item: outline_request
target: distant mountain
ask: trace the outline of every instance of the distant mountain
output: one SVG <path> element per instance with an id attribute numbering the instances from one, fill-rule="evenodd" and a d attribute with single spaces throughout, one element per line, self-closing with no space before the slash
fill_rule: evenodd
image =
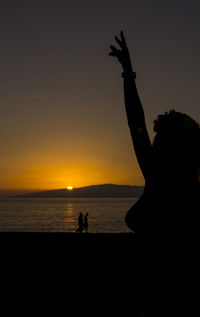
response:
<path id="1" fill-rule="evenodd" d="M 28 194 L 15 196 L 15 197 L 34 198 L 73 198 L 71 197 L 78 198 L 101 198 L 111 197 L 115 198 L 120 197 L 118 198 L 133 197 L 138 197 L 142 194 L 144 186 L 121 185 L 109 184 L 104 184 L 102 185 L 93 185 L 85 187 L 75 188 L 72 190 L 63 189 L 43 191 L 31 193 Z"/>

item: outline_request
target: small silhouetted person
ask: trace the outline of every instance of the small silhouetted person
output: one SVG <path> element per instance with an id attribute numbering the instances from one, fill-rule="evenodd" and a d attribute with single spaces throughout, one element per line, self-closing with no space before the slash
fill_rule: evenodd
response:
<path id="1" fill-rule="evenodd" d="M 88 213 L 86 213 L 84 217 L 84 221 L 83 226 L 86 232 L 88 232 Z"/>
<path id="2" fill-rule="evenodd" d="M 82 233 L 83 227 L 83 214 L 81 213 L 79 213 L 78 222 L 78 227 L 77 232 L 78 230 L 81 234 Z"/>
<path id="3" fill-rule="evenodd" d="M 119 37 L 115 37 L 118 47 L 111 45 L 111 51 L 109 55 L 115 57 L 121 65 L 123 71 L 122 76 L 123 80 L 125 104 L 128 124 L 136 156 L 145 181 L 143 194 L 135 204 L 128 211 L 125 218 L 126 223 L 135 233 L 135 237 L 141 241 L 141 264 L 144 268 L 145 284 L 144 310 L 145 316 L 164 316 L 164 312 L 168 316 L 173 315 L 180 316 L 184 313 L 188 316 L 197 316 L 198 298 L 195 288 L 195 280 L 200 264 L 197 256 L 200 242 L 200 186 L 198 178 L 198 173 L 200 165 L 200 128 L 198 123 L 186 114 L 173 110 L 160 115 L 154 121 L 154 128 L 155 136 L 153 142 L 151 142 L 146 125 L 143 107 L 136 86 L 136 74 L 133 69 L 128 47 L 122 30 Z"/>

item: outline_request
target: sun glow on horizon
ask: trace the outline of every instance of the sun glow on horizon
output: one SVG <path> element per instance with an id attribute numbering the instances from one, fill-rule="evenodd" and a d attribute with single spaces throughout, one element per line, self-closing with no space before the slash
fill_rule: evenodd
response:
<path id="1" fill-rule="evenodd" d="M 1 174 L 0 183 L 0 195 L 5 195 L 5 192 L 11 193 L 15 191 L 19 191 L 25 193 L 35 191 L 55 190 L 63 188 L 67 191 L 71 192 L 76 188 L 93 185 L 110 183 L 117 184 L 131 184 L 140 185 L 143 179 L 132 166 L 122 164 L 122 167 L 119 171 L 119 164 L 115 167 L 112 161 L 112 166 L 109 164 L 104 166 L 103 162 L 89 160 L 83 163 L 81 163 L 74 158 L 74 162 L 64 163 L 58 157 L 54 161 L 49 163 L 37 162 L 33 162 L 30 160 L 25 160 L 29 163 L 23 163 L 24 166 L 11 165 L 8 172 Z M 65 186 L 67 182 L 69 185 Z"/>
<path id="2" fill-rule="evenodd" d="M 68 187 L 67 185 L 67 190 L 73 190 L 73 188 L 70 184 Z"/>

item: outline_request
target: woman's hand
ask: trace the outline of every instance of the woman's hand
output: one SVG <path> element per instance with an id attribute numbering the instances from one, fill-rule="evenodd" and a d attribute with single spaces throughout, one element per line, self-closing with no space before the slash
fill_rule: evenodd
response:
<path id="1" fill-rule="evenodd" d="M 108 54 L 111 56 L 116 57 L 122 66 L 123 70 L 126 71 L 132 71 L 132 68 L 131 61 L 128 48 L 126 42 L 123 32 L 122 30 L 120 33 L 121 39 L 119 39 L 116 35 L 115 38 L 116 42 L 119 44 L 120 48 L 121 49 L 118 49 L 114 46 L 112 45 L 110 46 L 111 50 L 112 51 Z"/>

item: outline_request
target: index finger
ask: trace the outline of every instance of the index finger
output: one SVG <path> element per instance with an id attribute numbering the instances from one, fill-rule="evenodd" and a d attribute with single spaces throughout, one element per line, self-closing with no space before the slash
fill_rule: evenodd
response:
<path id="1" fill-rule="evenodd" d="M 126 41 L 123 31 L 121 29 L 120 33 L 121 37 L 121 41 L 125 44 L 123 45 L 127 45 L 126 42 Z"/>
<path id="2" fill-rule="evenodd" d="M 117 43 L 118 43 L 121 48 L 123 48 L 123 42 L 116 36 L 115 35 L 115 39 Z"/>

